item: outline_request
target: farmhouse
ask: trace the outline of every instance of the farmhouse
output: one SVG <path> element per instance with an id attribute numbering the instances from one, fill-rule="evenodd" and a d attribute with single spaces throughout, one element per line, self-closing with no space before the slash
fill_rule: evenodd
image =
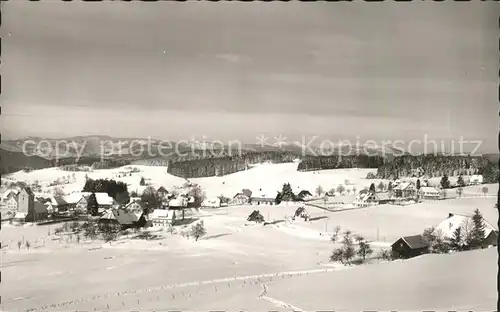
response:
<path id="1" fill-rule="evenodd" d="M 248 196 L 242 192 L 241 193 L 237 193 L 231 200 L 230 203 L 233 205 L 241 205 L 248 204 L 250 200 L 250 196 Z"/>
<path id="2" fill-rule="evenodd" d="M 68 211 L 70 204 L 65 201 L 62 196 L 53 196 L 50 198 L 50 202 L 54 210 L 55 211 L 59 213 Z"/>
<path id="3" fill-rule="evenodd" d="M 306 190 L 304 190 L 300 191 L 297 195 L 297 199 L 298 198 L 302 200 L 307 200 L 313 197 L 313 196 L 310 192 Z"/>
<path id="4" fill-rule="evenodd" d="M 389 192 L 381 192 L 376 194 L 376 200 L 380 205 L 385 204 L 389 204 L 394 203 L 395 200 L 394 200 Z"/>
<path id="5" fill-rule="evenodd" d="M 454 233 L 457 228 L 462 228 L 462 233 L 466 233 L 472 229 L 473 225 L 472 217 L 471 216 L 449 213 L 448 217 L 436 226 L 436 230 L 440 230 L 442 233 L 444 238 L 449 240 L 453 237 Z M 498 230 L 494 226 L 487 222 L 483 219 L 485 235 L 482 247 L 495 246 L 497 245 L 498 234 Z"/>
<path id="6" fill-rule="evenodd" d="M 84 195 L 82 195 L 80 199 L 76 202 L 75 207 L 75 212 L 79 214 L 83 214 L 87 213 L 88 203 L 88 196 Z"/>
<path id="7" fill-rule="evenodd" d="M 479 185 L 483 183 L 483 176 L 481 175 L 473 175 L 470 177 L 469 184 L 472 185 Z"/>
<path id="8" fill-rule="evenodd" d="M 441 190 L 438 189 L 434 187 L 430 187 L 424 186 L 426 187 L 421 187 L 418 193 L 421 199 L 439 199 L 443 198 L 443 194 L 442 194 Z"/>
<path id="9" fill-rule="evenodd" d="M 251 197 L 250 199 L 250 203 L 254 205 L 274 205 L 276 201 L 276 199 L 275 198 L 263 197 Z"/>
<path id="10" fill-rule="evenodd" d="M 421 235 L 410 236 L 402 237 L 395 242 L 391 246 L 394 259 L 395 258 L 400 258 L 405 259 L 410 258 L 424 254 L 429 252 L 429 245 Z"/>
<path id="11" fill-rule="evenodd" d="M 4 195 L 4 196 L 1 203 L 3 209 L 14 210 L 18 209 L 17 208 L 17 195 L 13 192 L 9 192 L 5 194 Z"/>
<path id="12" fill-rule="evenodd" d="M 166 227 L 173 224 L 175 222 L 176 218 L 176 211 L 174 210 L 156 209 L 150 214 L 149 218 L 151 221 L 153 226 L 158 227 Z"/>
<path id="13" fill-rule="evenodd" d="M 294 217 L 293 215 L 293 220 L 298 217 L 298 218 L 302 218 L 303 220 L 307 222 L 310 218 L 310 214 L 308 212 L 305 208 L 306 207 L 299 207 L 295 212 Z"/>
<path id="14" fill-rule="evenodd" d="M 396 198 L 411 198 L 416 196 L 416 191 L 415 187 L 412 183 L 404 182 L 403 183 L 399 183 L 393 190 Z"/>
<path id="15" fill-rule="evenodd" d="M 126 206 L 125 204 L 125 209 L 132 212 L 141 212 L 143 211 L 143 207 L 140 198 L 131 198 L 129 203 Z"/>
<path id="16" fill-rule="evenodd" d="M 109 209 L 103 214 L 99 220 L 99 223 L 104 224 L 114 224 L 119 225 L 123 228 L 129 228 L 135 226 L 141 217 L 132 212 L 120 208 L 118 209 Z"/>

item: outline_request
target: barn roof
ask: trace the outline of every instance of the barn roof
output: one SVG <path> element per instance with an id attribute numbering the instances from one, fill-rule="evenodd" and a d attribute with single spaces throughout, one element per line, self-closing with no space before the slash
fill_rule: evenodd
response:
<path id="1" fill-rule="evenodd" d="M 51 201 L 52 205 L 59 206 L 63 205 L 67 205 L 68 203 L 62 198 L 64 197 L 58 196 L 53 196 Z"/>
<path id="2" fill-rule="evenodd" d="M 394 190 L 404 190 L 411 186 L 412 184 L 408 182 L 404 182 L 399 184 L 395 187 L 394 186 Z"/>
<path id="3" fill-rule="evenodd" d="M 409 248 L 413 249 L 417 249 L 424 248 L 428 247 L 430 245 L 425 240 L 422 235 L 414 235 L 412 236 L 406 236 L 399 239 L 402 240 L 403 240 Z M 394 242 L 393 246 L 395 244 Z"/>
<path id="4" fill-rule="evenodd" d="M 431 187 L 423 186 L 419 189 L 423 192 L 428 193 L 440 193 L 440 190 L 434 187 Z"/>

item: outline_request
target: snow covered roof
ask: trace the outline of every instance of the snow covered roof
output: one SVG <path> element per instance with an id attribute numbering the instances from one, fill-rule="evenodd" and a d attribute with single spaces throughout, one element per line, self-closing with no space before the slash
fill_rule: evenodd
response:
<path id="1" fill-rule="evenodd" d="M 75 204 L 82 199 L 83 196 L 82 193 L 73 193 L 63 197 L 64 200 L 69 204 Z"/>
<path id="2" fill-rule="evenodd" d="M 435 230 L 442 232 L 444 238 L 448 238 L 448 239 L 452 238 L 455 230 L 460 227 L 464 230 L 463 231 L 471 229 L 473 225 L 472 217 L 470 216 L 463 215 L 450 213 L 448 218 L 444 220 L 436 226 Z M 485 227 L 485 238 L 489 236 L 491 232 L 496 230 L 492 225 L 483 219 Z"/>
<path id="3" fill-rule="evenodd" d="M 440 190 L 434 187 L 432 187 L 422 186 L 420 189 L 421 192 L 428 193 L 440 193 Z"/>
<path id="4" fill-rule="evenodd" d="M 14 196 L 18 194 L 19 192 L 18 190 L 10 189 L 6 191 L 2 196 L 2 200 L 7 200 L 10 196 Z"/>
<path id="5" fill-rule="evenodd" d="M 138 221 L 140 217 L 136 214 L 123 209 L 109 209 L 101 216 L 100 220 L 115 220 L 119 222 L 120 224 L 124 225 L 128 225 L 133 224 L 133 223 Z"/>
<path id="6" fill-rule="evenodd" d="M 396 190 L 404 190 L 411 186 L 411 183 L 408 182 L 404 182 L 399 184 L 393 189 Z"/>
<path id="7" fill-rule="evenodd" d="M 96 199 L 99 205 L 112 205 L 114 200 L 112 200 L 114 199 L 107 194 L 108 193 L 104 193 L 98 192 L 100 193 L 95 193 Z"/>
<path id="8" fill-rule="evenodd" d="M 52 196 L 50 202 L 51 200 L 51 204 L 55 206 L 67 205 L 68 203 L 62 198 L 64 197 L 58 196 Z"/>
<path id="9" fill-rule="evenodd" d="M 161 209 L 156 209 L 149 215 L 149 219 L 153 220 L 156 219 L 167 219 L 172 220 L 173 216 L 175 215 L 175 211 L 171 210 Z"/>

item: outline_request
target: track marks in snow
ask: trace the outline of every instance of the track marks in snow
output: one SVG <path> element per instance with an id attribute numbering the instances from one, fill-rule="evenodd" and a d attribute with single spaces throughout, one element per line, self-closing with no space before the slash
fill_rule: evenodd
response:
<path id="1" fill-rule="evenodd" d="M 133 295 L 143 293 L 148 293 L 172 289 L 176 289 L 185 287 L 206 285 L 251 280 L 260 280 L 264 278 L 283 277 L 301 276 L 304 275 L 320 273 L 327 273 L 335 271 L 339 269 L 325 268 L 327 269 L 316 269 L 297 271 L 279 272 L 264 274 L 233 277 L 216 279 L 210 280 L 189 282 L 185 283 L 165 285 L 149 288 L 119 292 L 114 292 L 106 293 L 83 299 L 77 299 L 60 303 L 49 303 L 37 308 L 28 309 L 25 311 L 47 311 L 56 308 L 67 308 L 70 306 L 94 301 L 107 298 Z M 273 298 L 266 297 L 266 300 L 274 300 L 275 303 L 279 302 L 280 304 L 293 309 L 296 311 L 303 311 Z"/>

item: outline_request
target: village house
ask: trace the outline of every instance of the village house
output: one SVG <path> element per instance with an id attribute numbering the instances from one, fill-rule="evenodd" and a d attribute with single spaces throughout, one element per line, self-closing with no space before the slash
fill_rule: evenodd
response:
<path id="1" fill-rule="evenodd" d="M 32 222 L 46 220 L 48 217 L 48 212 L 44 204 L 38 201 L 35 201 L 35 196 L 29 187 L 21 190 L 18 196 L 18 210 L 15 216 L 15 219 L 26 222 Z"/>
<path id="2" fill-rule="evenodd" d="M 141 199 L 137 197 L 132 197 L 134 198 L 131 198 L 129 203 L 125 205 L 125 208 L 126 210 L 136 212 L 143 211 L 143 207 L 141 201 Z"/>
<path id="3" fill-rule="evenodd" d="M 82 195 L 80 199 L 76 202 L 75 207 L 75 213 L 80 214 L 86 214 L 88 211 L 88 195 Z"/>
<path id="4" fill-rule="evenodd" d="M 395 200 L 394 200 L 389 192 L 381 192 L 376 194 L 376 200 L 379 205 L 387 204 L 391 204 L 394 203 Z"/>
<path id="5" fill-rule="evenodd" d="M 377 202 L 376 201 L 377 197 L 375 193 L 367 192 L 361 192 L 360 194 L 359 192 L 352 204 L 357 207 L 366 207 L 372 205 Z"/>
<path id="6" fill-rule="evenodd" d="M 305 201 L 306 200 L 312 199 L 313 197 L 313 196 L 310 192 L 306 190 L 304 190 L 300 191 L 297 195 L 297 199 L 298 198 Z"/>
<path id="7" fill-rule="evenodd" d="M 157 227 L 167 227 L 171 225 L 175 222 L 176 218 L 176 213 L 180 213 L 178 211 L 174 210 L 155 209 L 149 216 L 150 221 L 151 219 L 152 226 Z"/>
<path id="8" fill-rule="evenodd" d="M 17 194 L 14 192 L 7 191 L 2 198 L 2 203 L 1 201 L 2 208 L 10 211 L 15 210 L 17 210 L 17 204 L 18 206 L 17 199 Z"/>
<path id="9" fill-rule="evenodd" d="M 50 201 L 51 205 L 54 210 L 54 212 L 61 213 L 67 212 L 69 210 L 70 204 L 65 201 L 63 197 L 59 196 L 52 196 L 51 198 L 50 196 Z"/>
<path id="10" fill-rule="evenodd" d="M 453 236 L 457 228 L 461 228 L 464 234 L 471 230 L 473 226 L 472 216 L 462 215 L 461 214 L 449 213 L 448 217 L 436 226 L 436 231 L 441 231 L 444 239 L 450 240 Z M 482 247 L 497 246 L 498 230 L 492 225 L 483 219 L 485 235 L 483 240 Z"/>
<path id="11" fill-rule="evenodd" d="M 244 205 L 249 203 L 250 201 L 250 196 L 248 196 L 242 192 L 235 194 L 231 201 L 230 200 L 231 205 Z"/>
<path id="12" fill-rule="evenodd" d="M 121 208 L 116 209 L 108 209 L 99 219 L 99 224 L 110 224 L 119 225 L 123 229 L 129 228 L 137 226 L 137 224 L 140 218 L 140 215 L 126 210 Z"/>
<path id="13" fill-rule="evenodd" d="M 275 205 L 276 201 L 276 199 L 275 198 L 265 197 L 251 197 L 250 199 L 250 203 L 253 205 Z"/>
<path id="14" fill-rule="evenodd" d="M 392 253 L 394 258 L 406 259 L 418 256 L 429 252 L 429 246 L 428 242 L 424 239 L 422 235 L 414 235 L 412 236 L 408 236 L 402 237 L 392 244 L 391 249 L 392 247 Z"/>
<path id="15" fill-rule="evenodd" d="M 403 182 L 398 184 L 397 185 L 393 190 L 394 194 L 396 198 L 401 198 L 405 199 L 414 198 L 416 197 L 416 189 L 414 184 L 412 183 L 407 182 Z"/>
<path id="16" fill-rule="evenodd" d="M 479 185 L 483 183 L 483 176 L 481 175 L 472 175 L 469 180 L 469 185 Z"/>
<path id="17" fill-rule="evenodd" d="M 442 199 L 443 197 L 443 193 L 438 189 L 434 187 L 429 187 L 425 186 L 421 187 L 418 193 L 421 199 L 431 199 L 435 200 Z"/>

